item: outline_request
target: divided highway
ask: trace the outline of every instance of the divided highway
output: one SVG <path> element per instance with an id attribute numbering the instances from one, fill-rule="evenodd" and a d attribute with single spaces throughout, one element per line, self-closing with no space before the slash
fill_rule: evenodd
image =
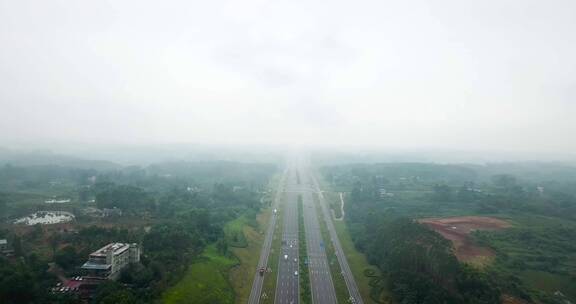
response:
<path id="1" fill-rule="evenodd" d="M 278 272 L 275 295 L 275 304 L 299 304 L 299 270 L 298 259 L 299 249 L 298 204 L 298 192 L 294 190 L 298 189 L 297 174 L 294 170 L 291 170 L 286 185 L 286 198 L 284 202 L 283 216 L 284 216 L 281 248 L 280 253 L 280 257 L 278 263 Z"/>
<path id="2" fill-rule="evenodd" d="M 304 221 L 310 282 L 313 303 L 318 304 L 332 304 L 337 303 L 335 291 L 325 249 L 324 241 L 321 235 L 320 226 L 314 202 L 310 179 L 308 174 L 301 174 L 301 178 L 307 189 L 303 189 L 302 193 Z M 301 169 L 300 173 L 308 173 Z"/>
<path id="3" fill-rule="evenodd" d="M 301 159 L 290 164 L 284 173 L 272 207 L 276 210 L 282 201 L 283 212 L 282 243 L 280 251 L 272 254 L 279 254 L 278 269 L 274 304 L 296 304 L 300 303 L 299 294 L 299 279 L 300 275 L 299 264 L 298 197 L 302 197 L 304 223 L 307 252 L 307 259 L 313 304 L 332 304 L 337 303 L 336 295 L 325 250 L 325 241 L 332 241 L 343 273 L 338 275 L 343 275 L 351 298 L 349 302 L 363 304 L 359 292 L 337 236 L 330 213 L 315 177 L 305 161 Z M 255 271 L 254 280 L 248 304 L 259 304 L 262 296 L 262 285 L 267 272 L 262 276 L 258 273 L 258 269 L 267 267 L 268 259 L 270 254 L 277 216 L 273 213 L 267 230 L 260 257 L 259 266 Z M 318 195 L 322 215 L 325 219 L 331 240 L 323 240 L 318 216 L 314 199 L 314 195 Z"/>

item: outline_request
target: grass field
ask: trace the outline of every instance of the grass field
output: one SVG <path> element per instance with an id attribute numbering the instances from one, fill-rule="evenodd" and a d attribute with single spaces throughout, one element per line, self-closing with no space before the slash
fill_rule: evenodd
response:
<path id="1" fill-rule="evenodd" d="M 189 267 L 183 279 L 165 293 L 162 298 L 162 303 L 208 303 L 212 304 L 217 303 L 221 304 L 234 303 L 246 303 L 250 294 L 253 276 L 256 270 L 265 230 L 268 224 L 271 213 L 271 208 L 267 208 L 256 217 L 256 222 L 245 215 L 229 222 L 224 228 L 225 237 L 229 246 L 229 255 L 219 254 L 213 245 L 208 247 L 202 254 L 200 258 L 195 260 Z"/>
<path id="2" fill-rule="evenodd" d="M 231 268 L 238 264 L 237 259 L 224 256 L 218 253 L 214 246 L 208 246 L 199 258 L 191 264 L 182 280 L 165 292 L 162 297 L 162 303 L 171 304 L 181 304 L 185 303 L 204 304 L 212 304 L 216 303 L 223 304 L 233 304 L 235 300 L 235 296 L 231 285 L 228 280 L 228 273 Z"/>
<path id="3" fill-rule="evenodd" d="M 229 275 L 229 278 L 234 290 L 236 296 L 235 303 L 246 303 L 249 297 L 253 281 L 253 276 L 257 268 L 261 248 L 264 236 L 264 231 L 269 221 L 270 213 L 270 208 L 259 214 L 257 218 L 257 227 L 250 226 L 246 221 L 241 219 L 231 222 L 233 227 L 242 231 L 242 236 L 246 243 L 246 247 L 230 248 L 231 252 L 239 259 L 239 264 L 232 268 Z"/>

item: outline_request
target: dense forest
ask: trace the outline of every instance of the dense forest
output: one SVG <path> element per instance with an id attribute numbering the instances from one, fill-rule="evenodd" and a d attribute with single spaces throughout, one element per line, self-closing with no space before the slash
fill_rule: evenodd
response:
<path id="1" fill-rule="evenodd" d="M 569 299 L 574 300 L 576 285 L 575 249 L 573 241 L 576 235 L 576 168 L 554 164 L 547 166 L 541 163 L 529 164 L 451 165 L 408 163 L 360 164 L 325 167 L 321 170 L 332 188 L 346 193 L 345 220 L 357 248 L 366 255 L 370 263 L 378 267 L 384 275 L 374 280 L 372 290 L 375 301 L 385 290 L 397 303 L 499 303 L 503 296 L 511 296 L 529 303 L 562 303 Z M 512 223 L 512 227 L 496 231 L 475 231 L 471 236 L 476 243 L 488 247 L 497 254 L 490 264 L 479 266 L 461 262 L 455 256 L 452 244 L 438 233 L 417 221 L 422 218 L 463 216 L 478 215 L 504 219 Z M 549 288 L 539 289 L 545 283 Z"/>

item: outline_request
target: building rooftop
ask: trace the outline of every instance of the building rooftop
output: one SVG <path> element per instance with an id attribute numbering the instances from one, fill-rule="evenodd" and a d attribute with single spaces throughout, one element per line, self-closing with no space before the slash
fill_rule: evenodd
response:
<path id="1" fill-rule="evenodd" d="M 129 244 L 123 243 L 112 243 L 103 247 L 91 254 L 93 256 L 106 256 L 108 252 L 112 251 L 114 255 L 119 254 L 128 249 L 129 248 Z"/>
<path id="2" fill-rule="evenodd" d="M 111 268 L 111 265 L 109 264 L 100 264 L 89 261 L 85 263 L 84 263 L 82 267 L 83 269 L 96 270 L 106 270 Z"/>

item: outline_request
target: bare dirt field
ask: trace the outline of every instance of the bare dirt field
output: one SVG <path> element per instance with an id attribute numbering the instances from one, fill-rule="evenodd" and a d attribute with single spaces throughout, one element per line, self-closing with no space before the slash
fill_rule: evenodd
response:
<path id="1" fill-rule="evenodd" d="M 460 261 L 478 264 L 483 264 L 489 261 L 496 254 L 489 248 L 480 246 L 474 243 L 469 236 L 471 232 L 478 230 L 497 230 L 511 227 L 510 223 L 500 219 L 490 217 L 470 216 L 462 217 L 438 218 L 430 218 L 420 219 L 419 222 L 426 225 L 439 233 L 445 238 L 451 241 L 455 249 L 455 254 Z"/>

